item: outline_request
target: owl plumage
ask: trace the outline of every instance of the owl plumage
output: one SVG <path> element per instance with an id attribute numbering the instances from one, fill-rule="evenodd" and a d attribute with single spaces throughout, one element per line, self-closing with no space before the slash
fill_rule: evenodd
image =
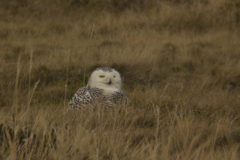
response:
<path id="1" fill-rule="evenodd" d="M 92 73 L 88 81 L 88 83 L 86 87 L 81 87 L 74 95 L 70 101 L 68 107 L 68 111 L 74 109 L 92 109 L 97 105 L 102 105 L 107 107 L 111 107 L 116 106 L 122 104 L 126 104 L 128 99 L 126 94 L 124 94 L 121 90 L 122 83 L 121 80 L 121 74 L 114 69 L 109 67 L 101 67 L 96 69 L 92 72 Z"/>

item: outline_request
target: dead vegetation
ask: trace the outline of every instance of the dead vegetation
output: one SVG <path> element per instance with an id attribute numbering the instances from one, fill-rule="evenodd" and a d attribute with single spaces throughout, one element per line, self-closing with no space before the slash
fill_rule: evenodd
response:
<path id="1" fill-rule="evenodd" d="M 111 1 L 103 0 L 83 0 L 55 1 L 2 0 L 0 4 L 0 111 L 0 159 L 173 159 L 233 159 L 239 159 L 239 125 L 240 99 L 239 95 L 240 79 L 240 34 L 239 30 L 240 2 L 236 0 L 227 1 L 209 0 L 155 0 L 148 1 L 138 0 Z M 93 112 L 86 112 L 66 113 L 67 103 L 77 89 L 86 84 L 90 74 L 97 66 L 111 66 L 121 72 L 124 81 L 123 90 L 129 95 L 129 104 L 115 109 L 105 109 L 100 106 Z"/>

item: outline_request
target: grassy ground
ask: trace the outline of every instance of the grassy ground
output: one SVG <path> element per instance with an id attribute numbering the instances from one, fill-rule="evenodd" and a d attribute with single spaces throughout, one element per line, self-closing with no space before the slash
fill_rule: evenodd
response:
<path id="1" fill-rule="evenodd" d="M 238 118 L 240 110 L 240 1 L 236 0 L 187 0 L 152 0 L 147 2 L 142 0 L 110 1 L 101 0 L 43 1 L 16 0 L 8 1 L 2 0 L 0 4 L 0 140 L 0 159 L 140 159 L 184 159 L 188 160 L 203 159 L 234 160 L 239 158 L 238 142 L 240 141 L 237 116 Z M 108 66 L 113 67 L 120 71 L 124 80 L 123 90 L 129 95 L 129 104 L 112 110 L 100 108 L 93 112 L 86 112 L 66 113 L 67 103 L 78 88 L 85 85 L 92 70 L 99 66 Z"/>

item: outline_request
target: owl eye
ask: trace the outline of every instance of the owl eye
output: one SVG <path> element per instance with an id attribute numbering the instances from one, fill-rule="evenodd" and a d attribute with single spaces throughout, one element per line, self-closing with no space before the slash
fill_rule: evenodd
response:
<path id="1" fill-rule="evenodd" d="M 106 77 L 103 75 L 98 76 L 101 78 L 102 78 Z"/>
<path id="2" fill-rule="evenodd" d="M 115 78 L 117 76 L 114 75 L 113 77 Z"/>

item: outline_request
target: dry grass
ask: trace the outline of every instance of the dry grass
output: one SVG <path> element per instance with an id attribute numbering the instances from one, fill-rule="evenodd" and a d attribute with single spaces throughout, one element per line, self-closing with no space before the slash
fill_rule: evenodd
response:
<path id="1" fill-rule="evenodd" d="M 141 0 L 112 1 L 98 0 L 46 1 L 8 0 L 0 2 L 0 113 L 0 159 L 144 159 L 185 159 L 189 160 L 202 159 L 234 160 L 239 158 L 239 152 L 238 145 L 240 132 L 238 122 L 233 120 L 239 116 L 240 108 L 240 98 L 239 94 L 240 80 L 240 2 L 236 0 L 201 0 L 197 1 L 189 0 L 156 1 L 152 0 L 147 3 Z M 77 89 L 85 84 L 92 70 L 99 66 L 108 66 L 113 67 L 120 71 L 124 80 L 123 90 L 129 95 L 130 103 L 126 106 L 110 110 L 99 107 L 95 112 L 86 112 L 66 113 L 67 103 Z"/>

